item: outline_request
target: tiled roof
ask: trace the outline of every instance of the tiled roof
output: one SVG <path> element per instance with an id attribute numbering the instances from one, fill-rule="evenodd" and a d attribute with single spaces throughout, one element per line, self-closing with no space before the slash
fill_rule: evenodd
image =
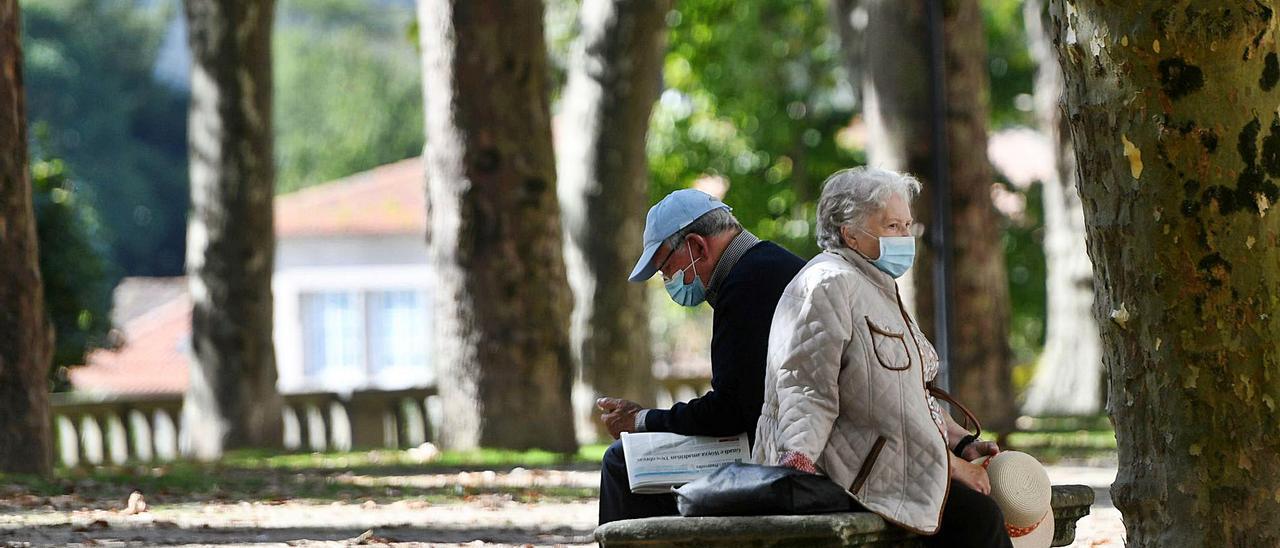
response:
<path id="1" fill-rule="evenodd" d="M 123 334 L 123 344 L 113 350 L 96 350 L 86 356 L 86 365 L 72 368 L 69 373 L 73 386 L 78 390 L 115 393 L 180 393 L 186 389 L 190 359 L 191 305 L 185 276 L 168 278 L 125 278 L 114 291 L 113 323 Z M 425 180 L 421 157 L 415 157 L 289 194 L 278 196 L 275 201 L 275 220 L 277 236 L 309 236 L 425 234 Z"/>
<path id="2" fill-rule="evenodd" d="M 131 277 L 123 279 L 116 287 L 113 292 L 112 325 L 116 327 L 123 327 L 133 320 L 180 296 L 187 295 L 187 281 L 185 277 Z"/>
<path id="3" fill-rule="evenodd" d="M 421 157 L 414 157 L 350 176 L 342 179 L 279 196 L 275 204 L 275 226 L 277 237 L 344 235 L 425 234 L 426 219 L 425 174 Z"/>
<path id="4" fill-rule="evenodd" d="M 181 292 L 119 326 L 123 332 L 124 344 L 114 350 L 94 350 L 86 358 L 86 365 L 69 369 L 71 383 L 77 390 L 114 393 L 180 393 L 185 391 L 188 381 L 191 329 L 191 301 L 186 290 L 185 277 L 163 279 L 126 279 L 121 285 L 132 284 L 136 288 L 149 287 L 152 294 L 164 293 L 174 287 L 182 287 Z M 156 302 L 148 297 L 141 297 L 143 302 Z"/>

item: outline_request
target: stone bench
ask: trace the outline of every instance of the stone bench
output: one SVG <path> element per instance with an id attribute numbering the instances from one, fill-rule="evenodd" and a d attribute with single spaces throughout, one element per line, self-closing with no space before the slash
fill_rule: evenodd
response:
<path id="1" fill-rule="evenodd" d="M 594 533 L 594 539 L 605 548 L 652 546 L 744 548 L 751 547 L 841 547 L 862 546 L 885 547 L 922 547 L 917 535 L 891 525 L 875 514 L 866 512 L 816 515 L 723 517 L 664 517 L 618 521 L 599 526 Z M 1082 485 L 1055 485 L 1052 489 L 1051 504 L 1054 512 L 1055 526 L 1053 546 L 1067 546 L 1075 538 L 1076 520 L 1088 514 L 1095 497 L 1092 488 Z"/>

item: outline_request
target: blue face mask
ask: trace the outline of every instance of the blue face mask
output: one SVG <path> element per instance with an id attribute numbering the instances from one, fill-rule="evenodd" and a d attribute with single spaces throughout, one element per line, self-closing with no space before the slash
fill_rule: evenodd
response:
<path id="1" fill-rule="evenodd" d="M 873 265 L 894 278 L 900 278 L 912 266 L 915 255 L 915 238 L 908 236 L 897 237 L 879 236 L 880 256 L 872 261 Z M 864 230 L 868 235 L 875 236 Z"/>
<path id="2" fill-rule="evenodd" d="M 688 307 L 696 306 L 705 301 L 706 289 L 702 282 L 697 276 L 696 263 L 700 258 L 691 262 L 690 266 L 675 273 L 670 280 L 665 282 L 665 288 L 675 303 Z M 694 268 L 694 281 L 685 284 L 685 271 L 689 268 Z M 692 260 L 692 253 L 690 248 L 690 257 Z"/>

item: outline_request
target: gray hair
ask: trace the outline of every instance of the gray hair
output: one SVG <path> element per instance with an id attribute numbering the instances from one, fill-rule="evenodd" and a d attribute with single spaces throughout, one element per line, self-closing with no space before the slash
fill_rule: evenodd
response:
<path id="1" fill-rule="evenodd" d="M 910 203 L 921 190 L 921 183 L 913 175 L 869 167 L 857 167 L 839 171 L 833 174 L 824 182 L 817 212 L 817 243 L 823 250 L 833 250 L 845 247 L 841 235 L 841 227 L 850 225 L 861 228 L 869 216 L 885 207 L 890 197 L 895 194 Z"/>
<path id="2" fill-rule="evenodd" d="M 663 241 L 669 249 L 674 249 L 681 244 L 687 235 L 695 234 L 707 237 L 718 235 L 730 230 L 739 230 L 743 227 L 727 208 L 718 208 L 704 214 Z"/>

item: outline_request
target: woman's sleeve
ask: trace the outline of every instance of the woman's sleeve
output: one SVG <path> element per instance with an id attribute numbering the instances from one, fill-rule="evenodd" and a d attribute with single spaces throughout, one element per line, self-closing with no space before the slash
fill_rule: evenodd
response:
<path id="1" fill-rule="evenodd" d="M 815 283 L 799 303 L 791 303 L 784 310 L 799 312 L 792 317 L 780 318 L 775 328 L 781 328 L 781 332 L 772 334 L 770 361 L 780 362 L 774 388 L 778 394 L 777 458 L 781 464 L 810 472 L 827 442 L 839 408 L 839 375 L 845 348 L 852 335 L 853 326 L 850 293 L 841 289 L 840 278 L 829 278 Z"/>

